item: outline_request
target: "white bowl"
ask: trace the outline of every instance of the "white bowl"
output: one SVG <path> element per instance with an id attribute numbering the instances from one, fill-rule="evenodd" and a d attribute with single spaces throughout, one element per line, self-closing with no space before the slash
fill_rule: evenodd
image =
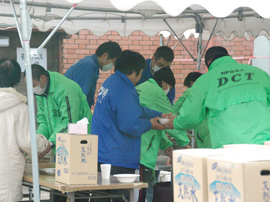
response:
<path id="1" fill-rule="evenodd" d="M 126 183 L 131 183 L 135 181 L 137 177 L 141 176 L 138 174 L 114 174 L 116 175 L 112 175 L 117 178 L 119 182 Z"/>
<path id="2" fill-rule="evenodd" d="M 160 118 L 159 121 L 160 124 L 164 124 L 168 122 L 170 119 L 166 118 Z"/>
<path id="3" fill-rule="evenodd" d="M 43 175 L 55 175 L 55 168 L 41 168 L 43 169 L 39 169 L 39 173 Z"/>

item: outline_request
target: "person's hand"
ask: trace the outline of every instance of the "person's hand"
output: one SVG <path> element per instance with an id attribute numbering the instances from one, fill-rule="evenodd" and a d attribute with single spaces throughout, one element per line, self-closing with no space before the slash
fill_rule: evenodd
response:
<path id="1" fill-rule="evenodd" d="M 161 118 L 160 117 L 156 117 L 151 119 L 150 120 L 152 126 L 150 127 L 155 130 L 163 130 L 166 128 L 157 121 Z"/>
<path id="2" fill-rule="evenodd" d="M 48 143 L 48 144 L 46 148 L 42 153 L 38 154 L 38 158 L 42 158 L 43 157 L 48 153 L 50 152 L 51 148 L 51 146 L 49 142 Z"/>
<path id="3" fill-rule="evenodd" d="M 176 116 L 173 116 L 168 119 L 171 119 L 167 122 L 162 125 L 167 129 L 174 129 L 173 122 Z"/>
<path id="4" fill-rule="evenodd" d="M 191 148 L 190 145 L 189 146 L 188 144 L 184 146 L 179 148 L 180 149 L 190 149 Z"/>
<path id="5" fill-rule="evenodd" d="M 172 149 L 172 147 L 168 147 L 165 151 L 165 154 L 171 158 L 172 158 L 173 147 Z"/>
<path id="6" fill-rule="evenodd" d="M 162 118 L 170 118 L 172 115 L 172 113 L 163 113 L 161 117 Z"/>

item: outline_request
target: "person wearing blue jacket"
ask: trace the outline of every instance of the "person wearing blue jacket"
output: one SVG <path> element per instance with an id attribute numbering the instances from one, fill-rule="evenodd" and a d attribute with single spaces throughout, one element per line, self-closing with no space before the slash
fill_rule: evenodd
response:
<path id="1" fill-rule="evenodd" d="M 151 78 L 153 78 L 154 73 L 158 71 L 160 69 L 171 65 L 174 59 L 174 53 L 172 49 L 167 46 L 160 46 L 155 52 L 151 59 L 146 59 L 147 67 L 147 68 L 143 70 L 142 76 L 140 80 L 138 81 L 137 85 L 138 85 L 146 81 Z M 171 89 L 167 95 L 167 96 L 171 103 L 172 105 L 175 98 L 175 88 Z"/>
<path id="2" fill-rule="evenodd" d="M 115 73 L 105 80 L 99 92 L 92 120 L 92 134 L 98 135 L 99 140 L 98 147 L 98 153 L 99 171 L 102 163 L 111 164 L 111 175 L 125 173 L 135 173 L 135 169 L 139 168 L 141 135 L 151 129 L 161 130 L 166 129 L 157 122 L 161 117 L 165 117 L 169 114 L 165 114 L 140 106 L 139 99 L 135 87 L 136 83 L 140 80 L 142 72 L 146 65 L 145 60 L 139 53 L 128 50 L 124 50 L 115 63 Z M 128 192 L 124 194 L 128 197 Z"/>
<path id="3" fill-rule="evenodd" d="M 99 77 L 99 70 L 108 71 L 112 69 L 114 65 L 116 58 L 121 54 L 122 50 L 119 45 L 119 44 L 115 42 L 110 41 L 104 43 L 100 45 L 92 56 L 87 56 L 83 58 L 74 64 L 68 69 L 64 75 L 68 78 L 74 81 L 79 84 L 82 89 L 83 93 L 86 95 L 88 104 L 90 108 L 94 103 L 94 96 L 95 94 L 97 81 Z"/>

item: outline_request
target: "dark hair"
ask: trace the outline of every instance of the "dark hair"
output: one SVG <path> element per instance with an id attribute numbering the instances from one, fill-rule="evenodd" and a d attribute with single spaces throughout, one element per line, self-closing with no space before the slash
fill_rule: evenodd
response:
<path id="1" fill-rule="evenodd" d="M 119 57 L 119 56 L 122 52 L 122 50 L 119 45 L 118 43 L 110 41 L 106 42 L 102 44 L 96 49 L 95 53 L 98 57 L 102 56 L 105 52 L 107 52 L 110 58 L 111 59 L 115 59 L 113 58 Z"/>
<path id="2" fill-rule="evenodd" d="M 162 89 L 162 81 L 163 81 L 170 85 L 174 88 L 175 84 L 175 78 L 173 73 L 171 69 L 169 68 L 171 67 L 166 67 L 162 68 L 156 72 L 154 74 L 153 78 Z"/>
<path id="3" fill-rule="evenodd" d="M 213 61 L 221 57 L 225 56 L 229 56 L 228 52 L 227 51 L 224 47 L 220 46 L 214 46 L 210 48 L 209 48 L 206 53 L 205 56 L 205 63 L 208 68 L 209 68 L 209 67 Z"/>
<path id="4" fill-rule="evenodd" d="M 172 62 L 174 58 L 174 53 L 172 49 L 170 47 L 166 46 L 161 46 L 158 48 L 157 49 L 154 54 L 156 60 L 160 59 L 161 58 L 162 58 L 168 62 Z"/>
<path id="5" fill-rule="evenodd" d="M 184 80 L 184 86 L 189 87 L 191 87 L 191 83 L 189 82 L 194 82 L 203 74 L 199 72 L 190 72 Z"/>
<path id="6" fill-rule="evenodd" d="M 126 50 L 122 52 L 122 53 L 116 60 L 115 66 L 115 70 L 118 70 L 123 73 L 127 75 L 131 75 L 134 71 L 136 72 L 136 76 L 138 76 L 141 70 L 146 68 L 146 62 L 144 57 L 140 54 L 136 52 L 130 50 Z"/>
<path id="7" fill-rule="evenodd" d="M 49 73 L 40 65 L 36 64 L 32 64 L 31 66 L 32 70 L 32 76 L 33 80 L 39 81 L 40 80 L 40 76 L 43 75 L 44 75 L 48 78 L 49 77 Z"/>
<path id="8" fill-rule="evenodd" d="M 0 87 L 13 87 L 19 83 L 21 78 L 21 68 L 19 64 L 18 64 L 16 60 L 15 60 L 4 59 L 0 60 Z"/>

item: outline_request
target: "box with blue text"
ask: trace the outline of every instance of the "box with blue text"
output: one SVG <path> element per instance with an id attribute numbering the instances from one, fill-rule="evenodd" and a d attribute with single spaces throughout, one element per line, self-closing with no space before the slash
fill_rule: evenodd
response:
<path id="1" fill-rule="evenodd" d="M 207 158 L 208 190 L 209 202 L 268 202 L 270 201 L 270 161 L 269 150 L 260 150 L 256 151 L 252 150 L 250 151 L 245 151 L 245 153 L 240 153 L 233 155 L 218 156 L 212 157 Z"/>
<path id="2" fill-rule="evenodd" d="M 94 135 L 83 135 L 63 133 L 58 133 L 56 140 L 56 165 L 55 180 L 62 183 L 71 184 L 97 184 L 97 172 L 98 150 L 98 136 Z"/>
<path id="3" fill-rule="evenodd" d="M 208 202 L 207 177 L 207 157 L 212 156 L 230 154 L 234 153 L 236 151 L 233 149 L 187 149 L 185 150 L 177 150 L 173 151 L 173 182 L 174 202 Z"/>

